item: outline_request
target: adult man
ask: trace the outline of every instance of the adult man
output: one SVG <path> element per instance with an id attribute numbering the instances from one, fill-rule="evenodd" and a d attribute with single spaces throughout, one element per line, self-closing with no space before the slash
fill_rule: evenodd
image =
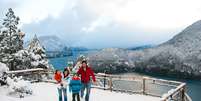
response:
<path id="1" fill-rule="evenodd" d="M 96 80 L 93 70 L 87 65 L 87 61 L 82 61 L 82 65 L 79 69 L 77 73 L 79 75 L 81 75 L 81 84 L 82 82 L 81 96 L 83 99 L 85 88 L 86 90 L 86 92 L 85 101 L 89 101 L 89 97 L 91 88 L 91 76 L 93 81 L 95 84 Z"/>

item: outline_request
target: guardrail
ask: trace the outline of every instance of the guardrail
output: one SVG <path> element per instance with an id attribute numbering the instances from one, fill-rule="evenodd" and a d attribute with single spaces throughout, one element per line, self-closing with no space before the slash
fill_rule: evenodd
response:
<path id="1" fill-rule="evenodd" d="M 186 84 L 181 82 L 168 80 L 158 79 L 149 77 L 137 76 L 126 76 L 116 75 L 112 75 L 101 73 L 97 74 L 96 75 L 97 81 L 97 85 L 93 85 L 93 87 L 106 90 L 123 92 L 130 93 L 135 93 L 152 96 L 159 97 L 163 100 L 160 101 L 167 101 L 171 100 L 176 101 L 192 101 L 190 97 L 186 94 Z M 37 69 L 32 69 L 13 71 L 8 71 L 7 74 L 9 75 L 13 74 L 18 75 L 22 75 L 20 76 L 27 75 L 31 76 L 34 74 L 40 76 L 39 78 L 36 77 L 37 80 L 35 81 L 42 81 L 41 78 L 41 74 L 53 74 L 53 72 L 51 72 L 45 69 L 39 68 L 35 68 Z M 48 82 L 55 83 L 53 80 L 45 80 L 45 82 Z M 161 92 L 160 89 L 161 87 L 161 89 L 165 88 L 166 90 Z"/>
<path id="2" fill-rule="evenodd" d="M 47 75 L 51 72 L 50 71 L 46 69 L 40 68 L 36 68 L 32 69 L 28 69 L 22 70 L 11 71 L 7 71 L 6 74 L 12 77 L 13 76 L 15 76 L 20 77 L 18 76 L 27 77 L 24 79 L 29 80 L 32 82 L 37 82 L 42 81 L 42 77 L 43 79 L 42 75 L 45 75 L 43 74 Z"/>
<path id="3" fill-rule="evenodd" d="M 168 80 L 158 79 L 149 77 L 131 76 L 130 76 L 110 75 L 101 73 L 103 74 L 96 74 L 97 81 L 99 82 L 98 87 L 97 85 L 95 86 L 94 87 L 106 90 L 115 91 L 125 92 L 130 93 L 135 93 L 152 96 L 159 97 L 161 97 L 162 100 L 160 101 L 170 101 L 168 100 L 175 101 L 192 101 L 190 97 L 186 94 L 186 84 L 181 82 Z M 115 85 L 119 85 L 114 83 L 121 83 L 117 81 L 122 81 L 122 82 L 126 81 L 127 82 L 131 82 L 129 83 L 131 84 L 127 83 L 129 85 L 124 85 L 124 87 L 115 87 Z M 162 93 L 158 91 L 157 93 L 157 87 L 159 87 L 159 91 L 160 87 L 162 88 L 166 87 L 169 88 L 166 92 Z M 125 90 L 126 86 L 128 86 L 127 89 L 126 88 Z M 133 89 L 132 87 L 133 85 Z M 155 87 L 153 86 L 157 86 Z M 156 89 L 153 89 L 154 88 Z"/>

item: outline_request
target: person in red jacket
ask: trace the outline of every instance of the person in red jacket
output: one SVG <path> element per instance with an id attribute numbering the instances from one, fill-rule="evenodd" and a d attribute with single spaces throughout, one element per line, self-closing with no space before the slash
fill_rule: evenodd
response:
<path id="1" fill-rule="evenodd" d="M 82 61 L 82 65 L 79 69 L 77 73 L 77 74 L 81 76 L 81 81 L 82 85 L 81 92 L 81 96 L 83 99 L 84 92 L 86 88 L 86 92 L 85 101 L 89 101 L 89 97 L 91 88 L 91 76 L 93 81 L 95 84 L 96 80 L 93 70 L 87 65 L 87 61 Z"/>

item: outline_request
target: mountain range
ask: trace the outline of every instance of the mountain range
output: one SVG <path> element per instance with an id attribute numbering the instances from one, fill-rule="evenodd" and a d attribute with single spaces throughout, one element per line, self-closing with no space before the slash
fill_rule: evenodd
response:
<path id="1" fill-rule="evenodd" d="M 129 50 L 112 48 L 106 49 L 101 50 L 88 55 L 90 63 L 91 63 L 92 67 L 97 71 L 103 72 L 103 70 L 105 71 L 117 73 L 135 71 L 144 72 L 148 73 L 159 74 L 175 76 L 188 78 L 189 77 L 196 77 L 201 78 L 201 20 L 194 23 L 186 28 L 171 39 L 168 41 L 159 45 L 152 47 L 147 47 L 140 49 Z"/>
<path id="2" fill-rule="evenodd" d="M 64 42 L 58 37 L 54 35 L 50 36 L 50 35 L 48 36 L 39 36 L 38 38 L 40 42 L 45 49 L 47 56 L 48 57 L 50 58 L 61 57 L 74 55 L 72 54 L 76 51 L 87 51 L 88 49 L 84 47 L 71 47 L 66 45 L 65 42 Z M 27 47 L 30 41 L 29 41 L 25 43 L 24 47 Z"/>

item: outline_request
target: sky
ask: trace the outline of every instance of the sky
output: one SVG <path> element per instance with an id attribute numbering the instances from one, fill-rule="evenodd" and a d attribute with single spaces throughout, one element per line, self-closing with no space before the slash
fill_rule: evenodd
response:
<path id="1" fill-rule="evenodd" d="M 133 47 L 143 45 L 157 45 L 162 43 L 170 39 L 174 36 L 180 32 L 185 28 L 195 22 L 201 19 L 201 0 L 0 0 L 0 19 L 2 19 L 7 11 L 8 8 L 13 8 L 16 15 L 20 17 L 20 24 L 19 26 L 26 35 L 25 40 L 28 40 L 34 36 L 35 34 L 39 36 L 46 36 L 53 35 L 57 36 L 68 46 L 82 46 L 88 48 L 109 48 L 107 47 L 124 48 Z"/>

